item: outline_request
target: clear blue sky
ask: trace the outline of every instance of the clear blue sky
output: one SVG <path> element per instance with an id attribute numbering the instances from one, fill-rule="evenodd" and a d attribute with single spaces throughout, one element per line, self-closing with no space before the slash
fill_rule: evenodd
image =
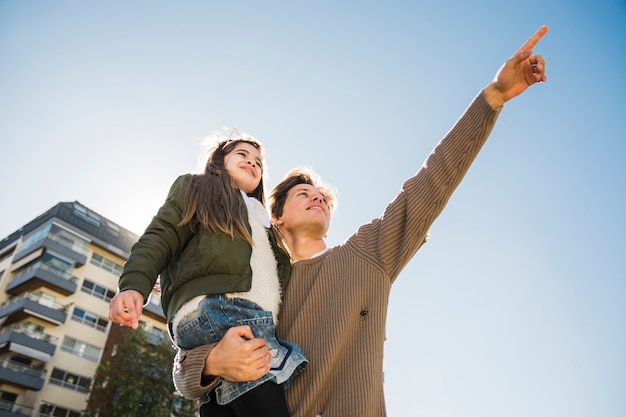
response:
<path id="1" fill-rule="evenodd" d="M 391 295 L 385 358 L 385 385 L 389 417 L 587 417 L 624 417 L 626 413 L 626 5 L 624 1 L 379 1 L 68 1 L 0 0 L 0 169 L 1 187 L 0 237 L 4 237 L 60 201 L 77 201 L 137 233 L 142 232 L 177 175 L 196 170 L 200 141 L 215 129 L 233 125 L 266 143 L 271 187 L 293 166 L 309 165 L 340 191 L 340 203 L 327 241 L 334 246 L 381 212 L 397 192 L 403 180 L 415 173 L 433 147 L 504 61 L 543 23 L 551 29 L 535 50 L 546 58 L 548 80 L 505 106 L 492 136 L 431 232 L 431 238 L 402 273 Z"/>

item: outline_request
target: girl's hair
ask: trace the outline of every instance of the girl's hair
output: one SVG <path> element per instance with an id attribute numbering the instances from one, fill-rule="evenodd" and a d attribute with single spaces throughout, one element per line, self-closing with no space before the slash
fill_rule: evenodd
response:
<path id="1" fill-rule="evenodd" d="M 263 145 L 250 135 L 243 138 L 222 140 L 210 149 L 208 159 L 203 173 L 193 175 L 187 192 L 180 226 L 187 224 L 195 232 L 196 222 L 209 233 L 216 234 L 224 233 L 234 238 L 241 238 L 252 244 L 252 237 L 249 229 L 248 212 L 241 193 L 225 168 L 224 157 L 234 150 L 239 143 L 247 143 L 258 149 L 263 157 L 264 149 Z M 263 176 L 255 190 L 248 195 L 257 199 L 265 205 Z M 195 217 L 196 221 L 192 221 Z"/>

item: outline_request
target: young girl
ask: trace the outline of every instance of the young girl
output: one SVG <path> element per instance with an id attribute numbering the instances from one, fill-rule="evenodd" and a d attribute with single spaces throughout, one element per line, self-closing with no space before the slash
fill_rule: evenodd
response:
<path id="1" fill-rule="evenodd" d="M 270 227 L 269 217 L 264 205 L 263 164 L 263 146 L 251 136 L 241 137 L 235 128 L 238 138 L 222 140 L 210 151 L 204 172 L 197 175 L 182 175 L 173 184 L 165 202 L 131 251 L 119 281 L 119 291 L 110 303 L 109 317 L 112 321 L 136 328 L 143 307 L 159 275 L 163 308 L 173 340 L 179 348 L 187 350 L 204 344 L 218 342 L 230 327 L 249 325 L 255 337 L 264 337 L 272 357 L 270 373 L 252 382 L 236 383 L 223 380 L 210 395 L 212 416 L 288 416 L 283 389 L 308 363 L 297 345 L 277 340 L 274 331 L 282 290 L 290 278 L 290 259 L 279 247 Z"/>

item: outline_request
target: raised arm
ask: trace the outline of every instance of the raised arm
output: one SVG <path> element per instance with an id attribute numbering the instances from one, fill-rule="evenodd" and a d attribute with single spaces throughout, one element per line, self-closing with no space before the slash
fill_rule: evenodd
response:
<path id="1" fill-rule="evenodd" d="M 460 183 L 489 136 L 504 102 L 524 92 L 529 86 L 545 80 L 545 63 L 541 55 L 532 56 L 532 49 L 547 31 L 547 27 L 543 26 L 498 70 L 494 79 L 480 93 L 430 154 L 415 176 L 405 181 L 400 192 L 385 210 L 382 216 L 363 226 L 347 242 L 364 257 L 374 259 L 384 267 L 390 279 L 394 280 L 424 242 L 433 223 L 441 213 L 455 190 Z"/>

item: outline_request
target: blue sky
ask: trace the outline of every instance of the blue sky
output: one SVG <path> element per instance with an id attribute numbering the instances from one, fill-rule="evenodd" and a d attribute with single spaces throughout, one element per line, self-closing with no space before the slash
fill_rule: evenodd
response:
<path id="1" fill-rule="evenodd" d="M 436 1 L 211 2 L 207 1 L 62 1 L 0 0 L 0 173 L 3 199 L 0 209 L 0 237 L 4 237 L 60 201 L 77 201 L 138 234 L 142 232 L 177 175 L 196 170 L 201 141 L 214 130 L 234 126 L 259 138 L 267 147 L 268 186 L 274 185 L 290 167 L 308 165 L 339 190 L 339 208 L 332 221 L 328 244 L 338 244 L 369 219 L 379 215 L 407 177 L 411 176 L 481 88 L 488 83 L 502 63 L 543 23 L 551 29 L 534 51 L 546 58 L 548 81 L 507 104 L 489 140 L 445 210 L 432 227 L 431 238 L 403 272 L 393 290 L 389 311 L 385 360 L 385 387 L 389 417 L 589 416 L 616 417 L 626 416 L 626 89 L 626 3 L 622 1 Z"/>

